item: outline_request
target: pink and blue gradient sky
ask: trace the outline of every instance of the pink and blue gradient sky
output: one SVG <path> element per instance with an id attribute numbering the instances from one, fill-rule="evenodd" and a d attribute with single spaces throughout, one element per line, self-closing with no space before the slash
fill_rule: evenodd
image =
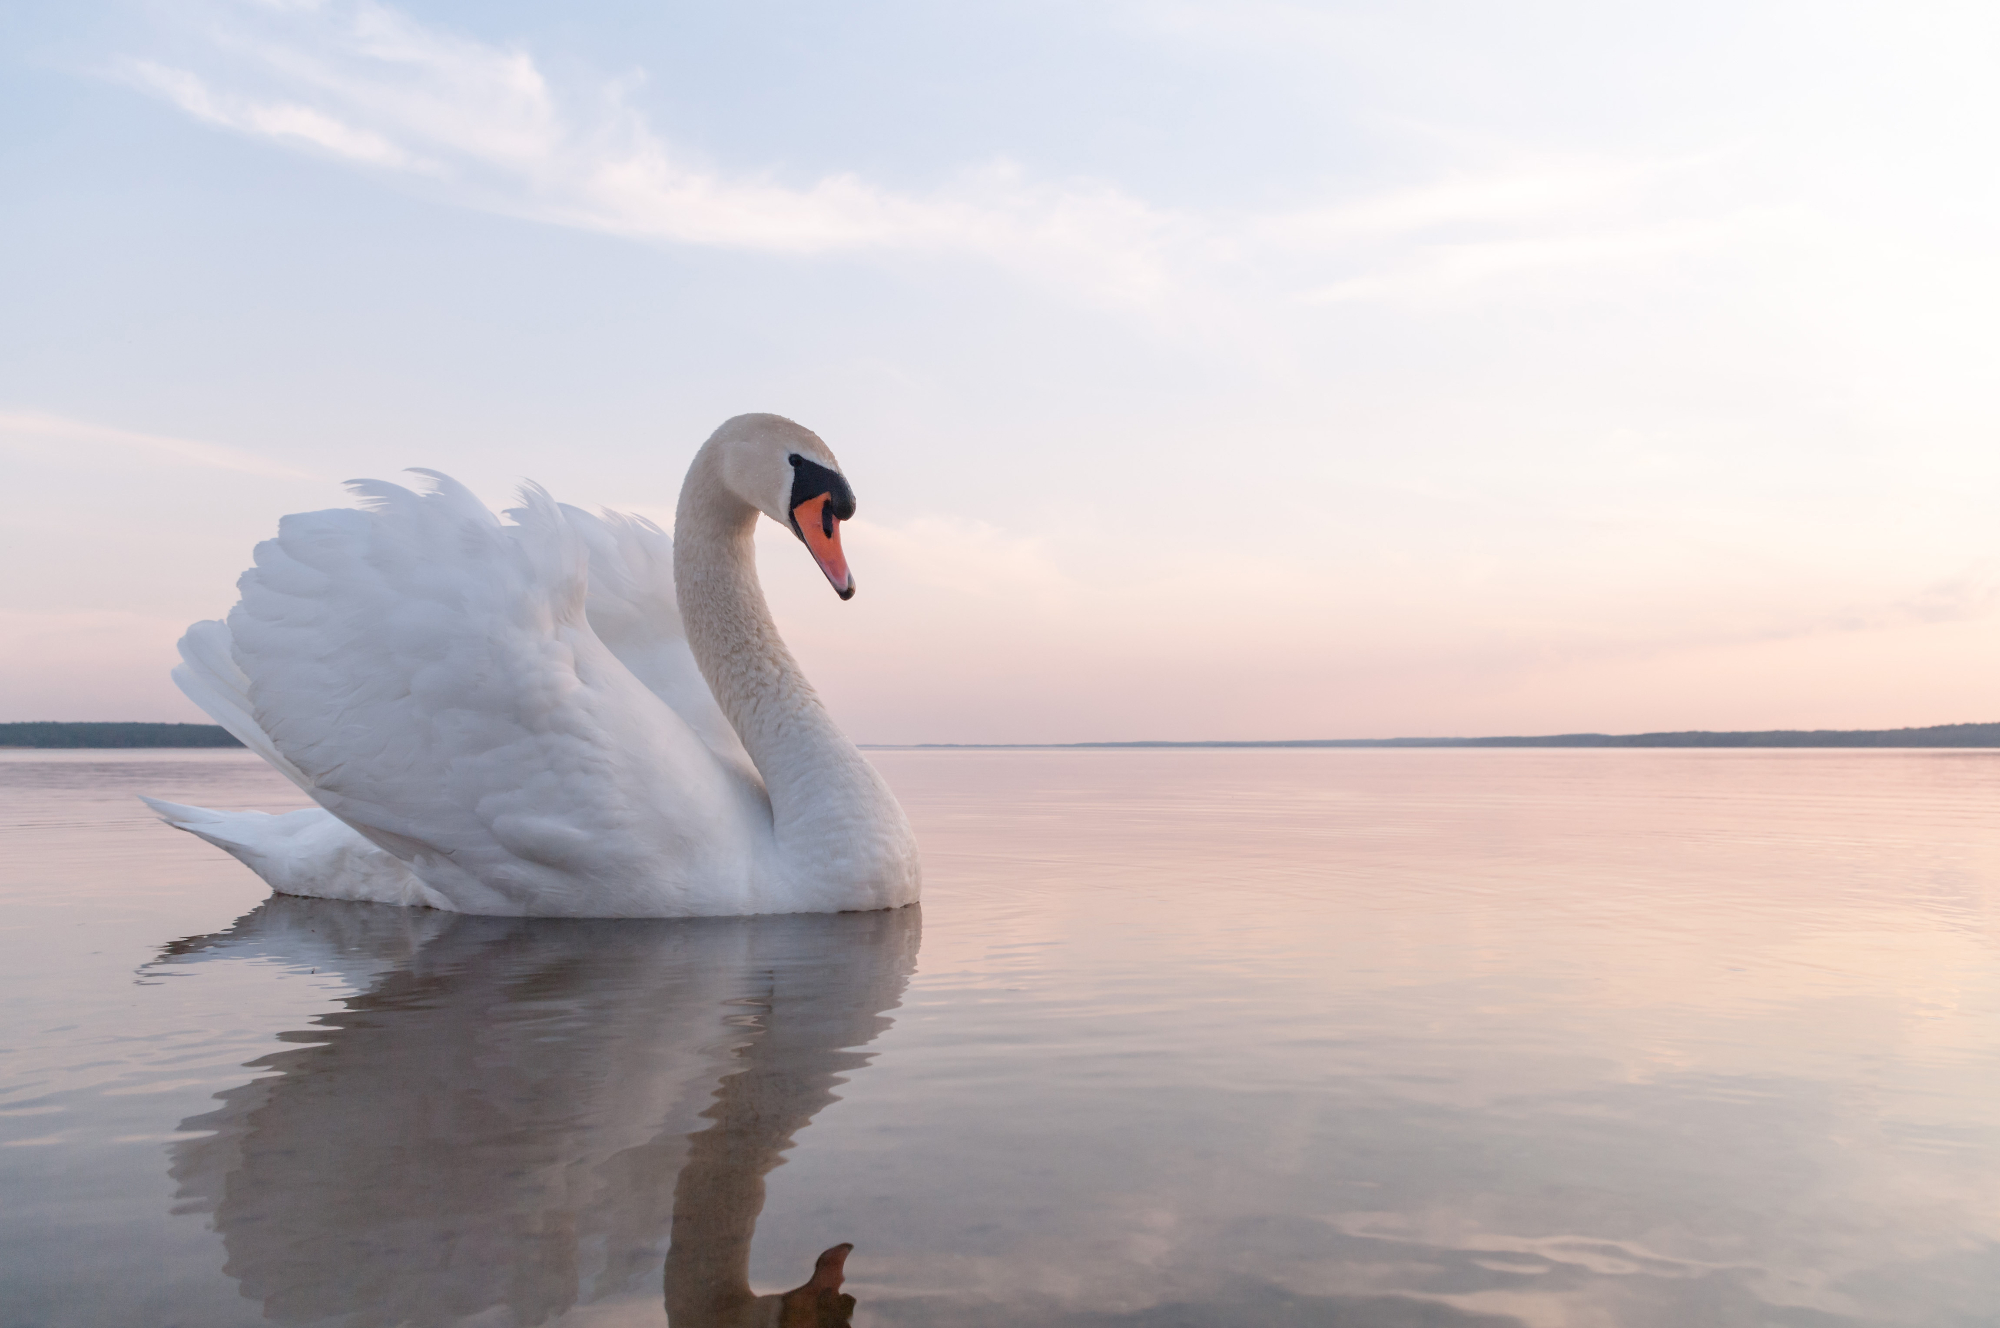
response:
<path id="1" fill-rule="evenodd" d="M 848 539 L 862 594 L 841 605 L 790 538 L 770 531 L 764 568 L 782 624 L 837 712 L 861 741 L 1040 741 L 1897 725 L 2000 718 L 2000 174 L 2000 9 L 1972 4 L 1041 4 L 360 3 L 266 0 L 13 4 L 0 70 L 0 445 L 8 499 L 0 526 L 0 719 L 199 719 L 165 678 L 180 628 L 228 609 L 235 575 L 281 513 L 343 502 L 337 481 L 419 465 L 448 470 L 501 506 L 521 476 L 572 502 L 668 515 L 690 452 L 728 414 L 775 409 L 820 430 L 842 457 L 862 502 Z"/>

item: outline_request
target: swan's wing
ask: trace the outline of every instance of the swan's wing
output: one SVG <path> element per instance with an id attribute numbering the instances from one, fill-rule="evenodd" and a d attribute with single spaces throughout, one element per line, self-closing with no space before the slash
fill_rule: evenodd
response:
<path id="1" fill-rule="evenodd" d="M 675 711 L 717 755 L 754 780 L 756 776 L 753 763 L 714 698 L 688 647 L 675 593 L 672 538 L 644 517 L 608 511 L 599 516 L 562 504 L 562 514 L 589 551 L 588 588 L 585 610 L 589 625 L 607 648 L 651 691 Z"/>
<path id="2" fill-rule="evenodd" d="M 401 860 L 460 911 L 493 914 L 623 916 L 745 912 L 769 828 L 759 789 L 728 768 L 678 715 L 649 692 L 592 632 L 584 612 L 587 548 L 557 506 L 540 489 L 527 489 L 518 525 L 506 526 L 457 483 L 437 475 L 428 495 L 372 480 L 354 484 L 367 508 L 290 515 L 238 584 L 242 598 L 227 620 L 234 662 L 246 681 L 247 717 L 320 804 Z"/>
<path id="3" fill-rule="evenodd" d="M 310 780 L 284 756 L 252 716 L 249 680 L 235 661 L 229 627 L 221 621 L 209 620 L 194 623 L 177 643 L 182 662 L 170 675 L 180 689 L 217 723 L 307 793 L 313 792 Z"/>

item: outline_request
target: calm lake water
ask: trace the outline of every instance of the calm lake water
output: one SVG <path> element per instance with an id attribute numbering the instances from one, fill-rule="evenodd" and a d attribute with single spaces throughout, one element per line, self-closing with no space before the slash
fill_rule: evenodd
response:
<path id="1" fill-rule="evenodd" d="M 2000 1324 L 2000 752 L 1174 751 L 875 753 L 925 842 L 926 902 L 892 914 L 683 922 L 523 922 L 278 898 L 222 853 L 150 819 L 134 795 L 282 811 L 301 799 L 243 752 L 0 752 L 0 978 L 8 1014 L 0 1063 L 0 1323 L 26 1325 L 661 1326 L 668 1281 L 678 1328 L 738 1323 L 730 1299 L 800 1285 L 822 1249 L 847 1241 L 855 1324 L 1171 1328 L 1573 1328 Z"/>

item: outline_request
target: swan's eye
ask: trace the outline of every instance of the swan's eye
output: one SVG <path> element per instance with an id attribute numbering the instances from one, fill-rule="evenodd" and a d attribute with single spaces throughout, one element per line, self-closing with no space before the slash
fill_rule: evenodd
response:
<path id="1" fill-rule="evenodd" d="M 795 532 L 804 535 L 798 528 L 801 507 L 823 496 L 827 499 L 820 511 L 820 520 L 846 520 L 853 516 L 855 509 L 853 492 L 846 479 L 839 472 L 801 456 L 791 457 L 794 478 L 787 506 Z M 804 518 L 811 521 L 813 515 L 809 511 Z"/>

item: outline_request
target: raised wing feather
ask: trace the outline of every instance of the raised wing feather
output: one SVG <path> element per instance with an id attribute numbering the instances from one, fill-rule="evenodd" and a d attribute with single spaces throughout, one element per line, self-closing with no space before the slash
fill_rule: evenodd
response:
<path id="1" fill-rule="evenodd" d="M 753 763 L 715 700 L 688 646 L 676 596 L 671 537 L 646 518 L 607 510 L 600 517 L 565 504 L 559 507 L 570 528 L 588 550 L 586 618 L 599 639 L 646 687 L 674 710 L 718 756 L 755 781 L 757 777 Z"/>
<path id="2" fill-rule="evenodd" d="M 435 491 L 426 495 L 374 480 L 354 484 L 367 508 L 287 516 L 277 538 L 260 545 L 228 623 L 234 661 L 247 683 L 247 719 L 320 804 L 399 859 L 461 911 L 494 914 L 661 916 L 754 911 L 750 885 L 769 858 L 768 816 L 760 789 L 636 678 L 593 632 L 584 609 L 590 546 L 571 519 L 538 488 L 528 488 L 515 525 L 504 525 L 462 486 L 434 473 Z"/>
<path id="3" fill-rule="evenodd" d="M 311 781 L 281 754 L 250 713 L 249 680 L 235 662 L 231 637 L 226 623 L 208 620 L 193 624 L 177 644 L 183 662 L 170 673 L 180 689 L 222 727 L 302 789 L 311 793 Z"/>

